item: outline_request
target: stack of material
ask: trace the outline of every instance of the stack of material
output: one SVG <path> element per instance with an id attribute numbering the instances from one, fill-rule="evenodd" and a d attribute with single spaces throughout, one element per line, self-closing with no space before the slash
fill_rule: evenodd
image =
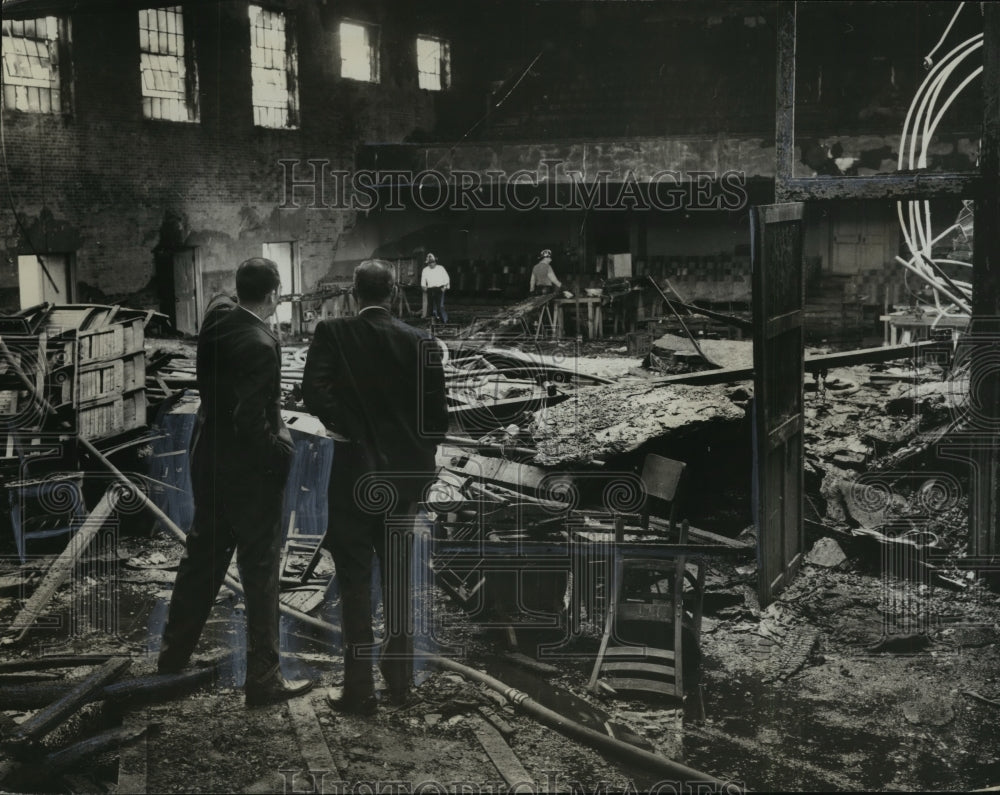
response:
<path id="1" fill-rule="evenodd" d="M 4 380 L 0 387 L 0 414 L 18 431 L 56 430 L 66 433 L 68 423 L 81 438 L 98 439 L 144 426 L 146 417 L 144 333 L 152 313 L 107 306 L 83 305 L 55 306 L 44 304 L 1 319 L 7 348 L 2 351 Z"/>
<path id="2" fill-rule="evenodd" d="M 44 322 L 48 338 L 47 361 L 50 371 L 46 381 L 46 393 L 53 407 L 70 407 L 76 419 L 76 430 L 81 438 L 97 439 L 145 426 L 146 416 L 144 330 L 149 318 L 148 313 L 116 307 L 90 306 L 61 306 L 50 309 Z"/>

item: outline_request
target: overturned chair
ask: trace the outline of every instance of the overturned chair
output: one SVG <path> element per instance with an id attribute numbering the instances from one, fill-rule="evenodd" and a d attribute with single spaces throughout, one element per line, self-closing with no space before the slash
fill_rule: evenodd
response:
<path id="1" fill-rule="evenodd" d="M 666 506 L 667 549 L 672 542 L 678 545 L 678 554 L 671 559 L 664 559 L 662 545 L 656 558 L 626 551 L 625 522 L 621 515 L 614 518 L 614 541 L 603 635 L 588 687 L 594 693 L 644 692 L 684 701 L 684 660 L 698 660 L 704 586 L 704 565 L 700 562 L 689 563 L 682 549 L 688 543 L 687 522 L 676 524 L 677 500 L 685 470 L 685 463 L 650 454 L 645 460 L 642 476 L 647 496 L 641 519 L 644 530 L 649 530 L 651 523 L 661 524 L 650 515 Z"/>

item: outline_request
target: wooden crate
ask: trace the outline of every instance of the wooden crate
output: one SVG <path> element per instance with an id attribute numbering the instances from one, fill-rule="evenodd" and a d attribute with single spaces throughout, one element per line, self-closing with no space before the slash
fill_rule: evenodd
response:
<path id="1" fill-rule="evenodd" d="M 49 378 L 49 399 L 56 405 L 85 402 L 121 394 L 143 387 L 145 383 L 145 353 L 143 352 L 104 362 L 86 365 L 77 368 L 72 366 L 59 368 Z"/>
<path id="2" fill-rule="evenodd" d="M 80 405 L 77 411 L 77 432 L 82 438 L 93 439 L 112 435 L 143 426 L 146 422 L 146 406 L 145 389 L 138 389 L 128 393 L 104 398 Z"/>
<path id="3" fill-rule="evenodd" d="M 81 367 L 88 364 L 107 361 L 144 351 L 144 329 L 142 317 L 116 323 L 91 331 L 70 332 L 60 336 L 50 347 L 48 355 L 50 366 L 58 367 L 71 365 Z"/>

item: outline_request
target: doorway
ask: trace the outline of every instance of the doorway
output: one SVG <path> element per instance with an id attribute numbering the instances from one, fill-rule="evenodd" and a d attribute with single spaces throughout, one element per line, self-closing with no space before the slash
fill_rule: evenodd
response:
<path id="1" fill-rule="evenodd" d="M 71 277 L 71 257 L 67 254 L 18 255 L 18 280 L 20 304 L 21 309 L 32 307 L 45 302 L 64 305 L 73 303 L 73 281 Z"/>
<path id="2" fill-rule="evenodd" d="M 301 279 L 300 264 L 298 260 L 298 248 L 296 242 L 272 242 L 263 244 L 262 256 L 276 263 L 281 281 L 281 293 L 285 295 L 301 293 Z M 278 307 L 274 317 L 280 328 L 288 328 L 291 334 L 296 335 L 301 333 L 300 302 L 283 301 Z"/>
<path id="3" fill-rule="evenodd" d="M 201 276 L 196 247 L 170 251 L 170 263 L 172 272 L 174 305 L 173 309 L 174 325 L 177 331 L 190 335 L 195 335 L 199 332 L 202 309 L 201 292 Z"/>

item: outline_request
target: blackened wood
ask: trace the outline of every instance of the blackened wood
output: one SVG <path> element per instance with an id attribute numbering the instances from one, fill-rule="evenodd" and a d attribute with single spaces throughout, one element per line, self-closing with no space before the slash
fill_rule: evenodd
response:
<path id="1" fill-rule="evenodd" d="M 844 199 L 871 200 L 926 199 L 938 197 L 955 197 L 974 198 L 981 190 L 983 183 L 979 175 L 973 172 L 935 172 L 920 171 L 863 176 L 798 177 L 782 183 L 780 194 L 789 201 L 831 200 Z"/>
<path id="2" fill-rule="evenodd" d="M 803 332 L 804 284 L 802 262 L 802 204 L 790 203 L 754 207 L 751 211 L 754 387 L 754 519 L 757 530 L 759 570 L 758 592 L 761 606 L 768 604 L 789 583 L 801 562 L 804 544 L 803 518 L 804 400 L 803 390 L 804 368 Z"/>
<path id="3" fill-rule="evenodd" d="M 104 687 L 123 673 L 129 666 L 131 662 L 128 658 L 112 658 L 95 670 L 65 695 L 37 713 L 19 726 L 17 731 L 7 740 L 8 744 L 20 745 L 37 740 L 74 713 Z"/>
<path id="4" fill-rule="evenodd" d="M 14 621 L 13 629 L 21 628 L 16 640 L 20 641 L 27 634 L 54 594 L 70 575 L 77 561 L 114 511 L 121 491 L 116 487 L 111 487 L 105 494 L 70 540 L 66 548 L 51 566 L 42 582 L 28 600 Z"/>
<path id="5" fill-rule="evenodd" d="M 110 659 L 112 655 L 102 654 L 86 654 L 82 655 L 72 655 L 46 656 L 28 659 L 9 661 L 0 663 L 0 673 L 46 670 L 53 668 L 63 668 L 102 664 Z"/>
<path id="6" fill-rule="evenodd" d="M 983 130 L 980 153 L 981 193 L 976 199 L 974 217 L 972 318 L 967 339 L 972 345 L 970 394 L 972 434 L 964 443 L 972 462 L 972 474 L 970 478 L 970 553 L 974 556 L 995 555 L 1000 548 L 1000 433 L 1000 363 L 995 352 L 1000 339 L 1000 5 L 986 2 L 983 6 L 984 22 L 983 72 L 980 78 L 983 92 Z"/>
<path id="7" fill-rule="evenodd" d="M 32 710 L 44 707 L 65 696 L 73 687 L 72 683 L 64 682 L 37 682 L 27 684 L 9 685 L 0 687 L 0 710 Z"/>
<path id="8" fill-rule="evenodd" d="M 174 674 L 139 677 L 124 680 L 107 685 L 91 694 L 88 700 L 142 701 L 146 702 L 167 699 L 181 695 L 213 680 L 217 674 L 217 667 L 207 667 Z M 69 682 L 38 682 L 29 684 L 13 685 L 0 687 L 0 709 L 40 709 L 67 695 L 75 686 Z"/>
<path id="9" fill-rule="evenodd" d="M 794 122 L 796 50 L 796 25 L 797 3 L 778 3 L 776 90 L 776 142 L 775 151 L 776 161 L 775 202 L 782 202 L 791 199 L 786 192 L 786 186 L 793 176 L 795 155 L 794 138 Z"/>
<path id="10" fill-rule="evenodd" d="M 139 737 L 145 733 L 147 727 L 121 727 L 101 732 L 85 740 L 78 742 L 45 756 L 41 768 L 49 775 L 55 775 L 91 759 L 96 755 L 111 749 L 117 748 Z"/>
<path id="11" fill-rule="evenodd" d="M 16 685 L 37 682 L 57 681 L 63 679 L 63 675 L 58 673 L 39 671 L 25 671 L 14 673 L 0 674 L 0 688 L 11 685 Z"/>
<path id="12" fill-rule="evenodd" d="M 102 697 L 108 700 L 140 700 L 147 701 L 177 696 L 213 681 L 217 675 L 218 669 L 213 666 L 185 671 L 175 674 L 156 674 L 119 681 L 105 686 L 102 692 Z"/>

